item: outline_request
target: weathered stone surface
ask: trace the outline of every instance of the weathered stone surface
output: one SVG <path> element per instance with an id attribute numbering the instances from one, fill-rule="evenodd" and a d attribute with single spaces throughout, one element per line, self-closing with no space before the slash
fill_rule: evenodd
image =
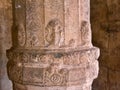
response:
<path id="1" fill-rule="evenodd" d="M 70 86 L 66 87 L 62 86 L 63 87 L 58 86 L 54 87 L 41 87 L 28 85 L 27 86 L 23 86 L 19 84 L 15 84 L 17 85 L 14 85 L 16 89 L 15 90 L 20 90 L 18 89 L 22 90 L 34 90 L 32 89 L 37 90 L 91 90 L 91 88 L 89 84 L 86 86 L 87 85 L 83 86 L 85 85 L 79 86 Z M 16 87 L 17 87 L 18 88 L 16 88 Z M 21 88 L 22 86 L 22 89 Z"/>
<path id="2" fill-rule="evenodd" d="M 99 60 L 100 64 L 100 71 L 99 78 L 95 81 L 95 85 L 93 87 L 94 90 L 107 90 L 115 88 L 115 90 L 119 90 L 119 75 L 120 70 L 119 59 L 120 52 L 119 47 L 119 20 L 120 14 L 119 9 L 120 5 L 119 4 L 119 0 L 91 0 L 91 24 L 92 28 L 93 44 L 101 48 L 101 56 Z M 11 28 L 11 20 L 12 22 L 11 15 L 11 8 L 8 6 L 11 6 L 11 0 L 0 0 L 0 9 L 1 7 L 0 14 L 0 20 L 2 27 L 2 29 L 0 29 L 0 38 L 1 36 L 0 43 L 0 69 L 3 69 L 1 70 L 0 71 L 1 72 L 0 79 L 0 90 L 10 90 L 11 87 L 9 82 L 5 74 L 6 74 L 6 68 L 5 70 L 7 60 L 5 50 L 9 48 L 11 46 L 10 44 L 11 42 L 9 34 L 10 36 L 11 34 L 10 30 Z M 60 12 L 57 13 L 59 13 L 58 17 L 64 18 L 65 17 L 61 16 L 62 9 L 59 9 Z M 81 43 L 81 38 L 79 38 L 79 42 L 76 43 L 82 44 Z M 20 24 L 20 27 L 23 27 L 23 24 Z M 20 13 L 19 17 L 21 18 L 22 15 Z M 52 16 L 48 15 L 47 18 L 49 18 Z M 46 22 L 45 26 L 47 26 L 48 22 Z M 107 83 L 110 81 L 111 81 L 111 84 Z M 60 3 L 63 0 L 59 0 Z M 22 33 L 18 34 L 21 36 Z M 111 78 L 108 79 L 109 75 Z M 117 77 L 118 77 L 118 79 L 114 79 Z M 21 43 L 23 43 L 22 45 L 25 43 L 23 42 Z M 117 72 L 118 74 L 114 74 Z M 23 16 L 22 19 L 20 20 L 23 20 Z M 81 20 L 81 18 L 78 19 Z M 83 61 L 82 59 L 81 63 Z M 20 0 L 23 1 L 25 0 Z M 61 22 L 62 24 L 62 19 Z M 110 79 L 111 79 L 113 80 L 109 80 Z M 45 0 L 47 1 L 49 0 Z M 54 1 L 56 0 L 52 0 Z M 76 8 L 75 6 L 74 8 Z M 108 19 L 109 17 L 109 21 Z M 41 34 L 40 32 L 39 34 Z M 68 37 L 67 35 L 66 37 Z M 21 39 L 20 37 L 19 39 Z M 85 58 L 84 60 L 86 60 Z M 111 70 L 112 68 L 112 72 Z M 112 74 L 112 78 L 111 76 Z M 31 89 L 33 90 L 33 88 Z M 18 7 L 19 9 L 19 6 Z M 23 35 L 24 37 L 24 34 Z M 72 43 L 72 40 L 71 41 Z M 36 60 L 35 61 L 36 63 Z M 115 83 L 112 83 L 113 82 Z"/>
<path id="3" fill-rule="evenodd" d="M 90 14 L 90 5 L 89 0 L 12 0 L 13 4 L 13 27 L 12 31 L 13 39 L 13 45 L 11 49 L 7 51 L 7 56 L 9 60 L 7 65 L 8 69 L 8 74 L 10 79 L 13 83 L 13 89 L 16 90 L 72 90 L 91 90 L 91 85 L 93 81 L 98 75 L 98 62 L 97 60 L 99 56 L 99 49 L 93 46 L 91 42 L 91 37 Z"/>
<path id="4" fill-rule="evenodd" d="M 98 52 L 97 48 L 92 48 L 88 50 L 84 50 L 72 52 L 60 52 L 58 53 L 54 52 L 46 54 L 42 52 L 38 51 L 34 51 L 32 54 L 33 51 L 31 50 L 26 51 L 22 50 L 21 51 L 16 50 L 8 53 L 8 57 L 10 60 L 10 62 L 8 64 L 9 78 L 14 82 L 20 83 L 24 85 L 38 85 L 45 88 L 48 87 L 60 86 L 68 88 L 67 86 L 82 85 L 86 84 L 87 83 L 92 84 L 92 80 L 97 77 L 98 73 L 98 63 L 96 59 L 97 59 L 99 55 L 99 50 Z M 63 89 L 66 90 L 71 90 L 69 89 Z M 76 78 L 74 77 L 75 75 L 76 77 Z M 82 89 L 80 90 L 85 90 L 83 89 Z"/>
<path id="5" fill-rule="evenodd" d="M 15 82 L 26 84 L 38 85 L 43 86 L 58 86 L 63 85 L 61 86 L 72 85 L 80 85 L 85 83 L 90 80 L 88 79 L 96 78 L 98 72 L 95 71 L 98 71 L 98 64 L 96 60 L 97 59 L 99 55 L 98 53 L 99 51 L 95 48 L 90 49 L 85 51 L 84 50 L 72 52 L 64 52 L 62 53 L 61 51 L 61 56 L 57 57 L 55 55 L 59 53 L 52 52 L 54 53 L 45 54 L 41 53 L 36 51 L 37 52 L 31 53 L 34 51 L 21 51 L 21 52 L 16 50 L 16 51 L 9 52 L 8 58 L 12 61 L 8 63 L 8 69 L 9 73 L 8 73 L 11 80 Z M 76 76 L 76 78 L 74 77 L 73 79 L 73 76 Z M 12 66 L 10 65 L 13 64 Z M 53 79 L 56 78 L 55 80 Z"/>
<path id="6" fill-rule="evenodd" d="M 45 49 L 59 49 L 83 47 L 92 47 L 91 40 L 91 30 L 89 20 L 89 0 L 84 1 L 78 0 L 68 0 L 64 1 L 62 0 L 58 1 L 54 0 L 53 1 L 45 0 L 46 1 L 41 0 L 40 3 L 38 0 L 30 1 L 18 0 L 12 1 L 16 4 L 13 5 L 13 12 L 15 13 L 14 20 L 15 20 L 13 32 L 13 46 L 19 48 L 36 49 L 34 48 Z"/>

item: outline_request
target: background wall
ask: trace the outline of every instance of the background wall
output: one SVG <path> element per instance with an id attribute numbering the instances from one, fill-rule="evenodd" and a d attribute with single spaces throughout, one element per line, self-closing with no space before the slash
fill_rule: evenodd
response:
<path id="1" fill-rule="evenodd" d="M 100 71 L 98 79 L 95 80 L 93 86 L 93 90 L 120 90 L 120 0 L 91 0 L 91 22 L 92 26 L 93 40 L 93 44 L 101 49 L 101 55 L 99 59 L 100 67 Z"/>
<path id="2" fill-rule="evenodd" d="M 101 55 L 99 59 L 100 65 L 100 71 L 98 79 L 95 80 L 93 86 L 93 90 L 120 90 L 120 36 L 119 38 L 120 34 L 120 0 L 91 0 L 91 21 L 93 37 L 93 44 L 101 49 Z M 11 46 L 11 35 L 12 17 L 11 4 L 11 0 L 0 0 L 0 90 L 12 90 L 12 85 L 10 81 L 8 80 L 6 66 L 8 59 L 7 61 L 6 53 L 6 49 L 10 48 Z"/>
<path id="3" fill-rule="evenodd" d="M 0 0 L 0 90 L 12 90 L 11 86 L 12 88 L 12 86 L 10 81 L 8 80 L 6 67 L 7 61 L 8 61 L 6 55 L 6 49 L 10 48 L 11 46 L 11 37 L 10 35 L 12 34 L 10 34 L 12 22 L 12 19 L 11 12 L 12 14 L 11 9 L 11 4 L 10 0 Z"/>

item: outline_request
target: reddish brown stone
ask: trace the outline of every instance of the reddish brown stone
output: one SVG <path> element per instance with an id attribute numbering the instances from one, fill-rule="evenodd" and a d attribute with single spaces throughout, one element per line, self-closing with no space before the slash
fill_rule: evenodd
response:
<path id="1" fill-rule="evenodd" d="M 8 74 L 9 78 L 13 83 L 13 89 L 16 90 L 71 90 L 91 90 L 91 85 L 93 81 L 98 75 L 98 62 L 97 60 L 99 56 L 99 49 L 93 46 L 91 42 L 91 36 L 90 17 L 90 13 L 89 8 L 90 10 L 89 0 L 12 0 L 13 10 L 13 22 L 12 35 L 13 45 L 11 49 L 7 50 L 7 54 L 9 61 L 7 65 L 8 67 Z M 6 9 L 6 2 L 3 1 L 4 8 Z M 4 25 L 2 28 L 4 31 Z M 6 32 L 2 32 L 3 35 Z M 1 39 L 3 39 L 4 35 Z M 6 43 L 6 39 L 5 41 L 4 43 Z"/>

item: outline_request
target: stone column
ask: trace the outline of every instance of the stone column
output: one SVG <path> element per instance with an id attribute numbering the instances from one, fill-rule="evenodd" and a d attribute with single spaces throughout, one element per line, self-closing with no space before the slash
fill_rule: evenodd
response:
<path id="1" fill-rule="evenodd" d="M 12 80 L 14 90 L 91 90 L 91 85 L 93 81 L 98 75 L 98 62 L 97 60 L 99 56 L 99 49 L 93 46 L 91 42 L 91 29 L 90 25 L 89 0 L 13 0 L 13 14 L 14 20 L 12 33 L 13 39 L 13 47 L 7 51 L 7 55 L 9 59 L 8 66 L 8 72 L 10 80 Z"/>

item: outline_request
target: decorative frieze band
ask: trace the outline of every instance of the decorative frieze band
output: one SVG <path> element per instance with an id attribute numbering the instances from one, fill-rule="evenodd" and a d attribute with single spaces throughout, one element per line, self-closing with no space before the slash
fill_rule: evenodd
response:
<path id="1" fill-rule="evenodd" d="M 23 51 L 8 51 L 8 57 L 10 61 L 9 60 L 8 67 L 9 75 L 10 79 L 16 82 L 23 84 L 28 84 L 44 86 L 59 86 L 74 85 L 78 85 L 82 82 L 86 82 L 86 80 L 88 76 L 87 71 L 89 69 L 91 70 L 96 67 L 93 66 L 93 67 L 90 65 L 94 65 L 95 62 L 98 66 L 97 61 L 97 59 L 99 55 L 99 50 L 96 48 L 92 48 L 88 50 L 86 50 L 73 52 L 61 53 L 50 53 L 46 54 L 42 53 L 37 53 L 39 52 L 34 53 L 28 50 L 28 51 L 21 52 Z M 95 73 L 91 78 L 95 77 L 98 75 L 93 70 L 93 73 Z M 75 79 L 74 75 L 74 74 L 78 76 Z M 10 64 L 12 63 L 13 65 Z M 91 68 L 86 68 L 89 67 Z M 74 78 L 72 78 L 73 76 Z M 84 73 L 81 73 L 82 72 Z"/>

